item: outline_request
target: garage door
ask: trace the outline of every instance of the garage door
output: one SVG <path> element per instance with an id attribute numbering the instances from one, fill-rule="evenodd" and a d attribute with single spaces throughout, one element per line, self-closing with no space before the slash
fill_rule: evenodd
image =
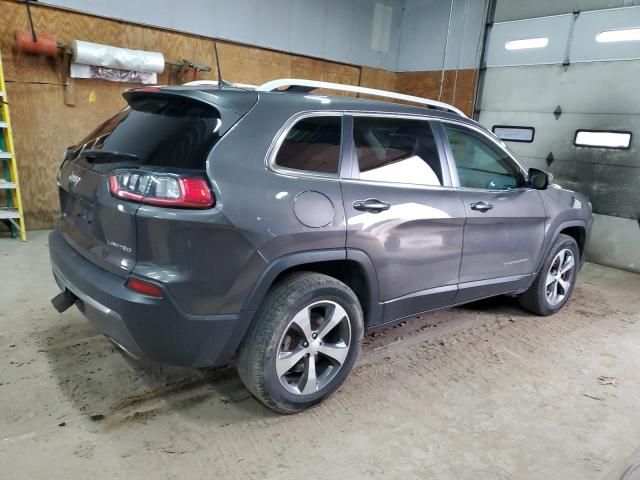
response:
<path id="1" fill-rule="evenodd" d="M 640 6 L 632 6 L 494 23 L 488 34 L 485 52 L 485 67 L 478 99 L 479 121 L 502 137 L 527 166 L 550 170 L 560 185 L 587 194 L 593 205 L 595 222 L 588 260 L 640 272 L 640 89 L 637 85 L 640 80 Z"/>

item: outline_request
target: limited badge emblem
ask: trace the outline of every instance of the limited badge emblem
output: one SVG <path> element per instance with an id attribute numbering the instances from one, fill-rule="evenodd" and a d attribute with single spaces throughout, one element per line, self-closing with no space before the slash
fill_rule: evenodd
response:
<path id="1" fill-rule="evenodd" d="M 75 173 L 71 173 L 68 178 L 69 183 L 70 187 L 72 184 L 75 188 L 77 185 L 81 180 L 81 176 L 80 176 Z"/>

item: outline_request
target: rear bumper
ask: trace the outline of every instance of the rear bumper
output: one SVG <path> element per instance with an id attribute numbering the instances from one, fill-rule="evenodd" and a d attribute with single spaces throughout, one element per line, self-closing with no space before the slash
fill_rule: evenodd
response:
<path id="1" fill-rule="evenodd" d="M 185 313 L 172 298 L 169 292 L 165 290 L 165 297 L 159 299 L 139 294 L 124 287 L 125 279 L 103 269 L 87 260 L 72 248 L 58 231 L 53 231 L 48 238 L 52 268 L 55 279 L 61 289 L 71 291 L 79 300 L 77 305 L 84 315 L 97 329 L 120 345 L 132 355 L 168 364 L 191 367 L 219 366 L 228 363 L 234 354 L 254 314 L 247 311 L 229 315 L 193 315 Z"/>

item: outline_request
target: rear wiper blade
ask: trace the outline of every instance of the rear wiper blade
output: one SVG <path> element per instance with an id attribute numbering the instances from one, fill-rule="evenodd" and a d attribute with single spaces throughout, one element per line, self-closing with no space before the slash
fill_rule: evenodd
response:
<path id="1" fill-rule="evenodd" d="M 96 160 L 128 160 L 135 161 L 139 160 L 138 156 L 134 154 L 130 153 L 96 149 L 86 149 L 80 152 L 79 157 Z"/>

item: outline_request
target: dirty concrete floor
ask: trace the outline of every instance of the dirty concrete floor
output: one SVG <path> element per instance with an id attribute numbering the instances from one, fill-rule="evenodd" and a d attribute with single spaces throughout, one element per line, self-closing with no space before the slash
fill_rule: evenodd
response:
<path id="1" fill-rule="evenodd" d="M 0 477 L 10 479 L 128 479 L 147 478 L 294 479 L 304 478 L 583 479 L 620 478 L 626 467 L 640 459 L 640 276 L 590 264 L 584 268 L 572 300 L 562 312 L 550 318 L 539 318 L 521 311 L 512 299 L 502 298 L 434 314 L 367 338 L 361 359 L 345 385 L 331 400 L 309 412 L 290 417 L 274 415 L 246 394 L 233 370 L 201 371 L 165 367 L 124 358 L 73 309 L 58 315 L 48 301 L 57 292 L 48 267 L 46 232 L 31 232 L 28 244 L 0 238 Z"/>

